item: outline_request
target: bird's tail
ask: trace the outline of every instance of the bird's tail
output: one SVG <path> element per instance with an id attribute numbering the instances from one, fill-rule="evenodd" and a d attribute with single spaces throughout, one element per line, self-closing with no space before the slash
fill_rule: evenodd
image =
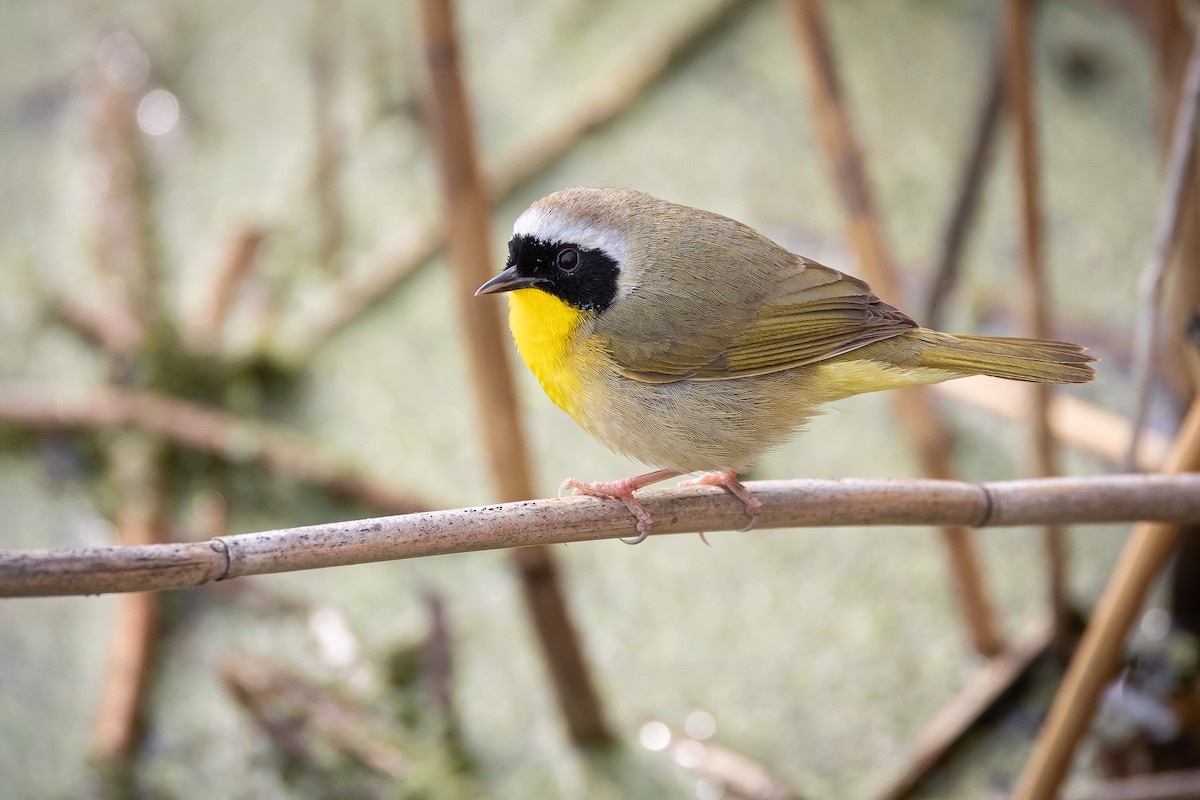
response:
<path id="1" fill-rule="evenodd" d="M 920 367 L 953 372 L 964 376 L 980 374 L 1019 381 L 1060 384 L 1089 382 L 1096 376 L 1090 363 L 1096 360 L 1085 353 L 1083 346 L 1055 340 L 947 334 L 927 329 L 920 328 L 905 333 L 901 338 L 915 339 L 925 346 L 920 349 Z"/>

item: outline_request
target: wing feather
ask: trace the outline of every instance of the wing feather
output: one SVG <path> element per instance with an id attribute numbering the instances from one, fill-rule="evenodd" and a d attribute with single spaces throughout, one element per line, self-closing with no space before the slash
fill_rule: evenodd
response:
<path id="1" fill-rule="evenodd" d="M 598 325 L 597 333 L 622 375 L 646 382 L 664 383 L 682 380 L 718 380 L 768 373 L 815 363 L 917 328 L 913 320 L 875 296 L 864 281 L 787 252 L 785 259 L 772 252 L 776 268 L 765 273 L 760 263 L 746 282 L 727 269 L 710 281 L 704 298 L 692 293 L 670 297 L 657 296 L 658 308 L 673 308 L 675 320 L 702 321 L 700 325 L 672 324 L 672 320 L 655 314 L 650 303 L 627 302 L 624 317 L 609 325 Z"/>

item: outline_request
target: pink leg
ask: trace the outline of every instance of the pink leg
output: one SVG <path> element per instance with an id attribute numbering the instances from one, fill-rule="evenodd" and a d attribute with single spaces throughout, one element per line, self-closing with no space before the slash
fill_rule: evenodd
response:
<path id="1" fill-rule="evenodd" d="M 645 540 L 649 534 L 652 521 L 651 517 L 634 495 L 635 491 L 651 484 L 678 476 L 680 473 L 667 470 L 659 470 L 647 474 L 608 482 L 585 483 L 573 478 L 568 478 L 559 486 L 559 497 L 569 488 L 576 494 L 621 501 L 636 519 L 637 538 L 621 539 L 625 544 L 637 544 Z"/>
<path id="2" fill-rule="evenodd" d="M 703 485 L 719 486 L 727 490 L 742 502 L 750 519 L 748 524 L 740 530 L 749 531 L 757 525 L 761 508 L 761 502 L 750 493 L 737 479 L 735 470 L 721 470 L 716 472 L 706 473 L 695 479 L 681 482 L 679 487 Z"/>

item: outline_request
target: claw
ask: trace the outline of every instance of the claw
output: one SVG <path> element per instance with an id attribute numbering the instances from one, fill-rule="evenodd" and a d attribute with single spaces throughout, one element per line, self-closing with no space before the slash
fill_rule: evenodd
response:
<path id="1" fill-rule="evenodd" d="M 732 470 L 721 470 L 716 472 L 706 473 L 695 479 L 684 481 L 678 484 L 680 487 L 704 485 L 723 487 L 742 502 L 749 517 L 749 523 L 740 531 L 748 531 L 752 529 L 758 524 L 762 504 L 736 478 L 736 472 Z"/>
<path id="2" fill-rule="evenodd" d="M 661 470 L 643 475 L 609 482 L 586 483 L 573 478 L 566 479 L 559 487 L 559 498 L 568 489 L 577 494 L 621 501 L 635 518 L 638 536 L 630 538 L 621 538 L 622 542 L 628 544 L 639 544 L 649 536 L 653 519 L 634 495 L 635 491 L 652 483 L 674 477 L 679 474 L 671 471 Z"/>

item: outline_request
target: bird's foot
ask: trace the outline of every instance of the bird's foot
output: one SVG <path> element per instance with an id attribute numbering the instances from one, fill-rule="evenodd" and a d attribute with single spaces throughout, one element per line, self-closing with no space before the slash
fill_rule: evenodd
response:
<path id="1" fill-rule="evenodd" d="M 752 495 L 736 477 L 736 472 L 732 470 L 720 470 L 714 472 L 706 473 L 695 479 L 687 480 L 677 484 L 681 487 L 702 485 L 723 487 L 742 502 L 749 517 L 749 523 L 740 531 L 749 531 L 758 524 L 762 503 Z"/>
<path id="2" fill-rule="evenodd" d="M 568 478 L 560 485 L 558 494 L 560 498 L 569 488 L 574 494 L 621 501 L 635 518 L 638 536 L 631 538 L 622 538 L 621 541 L 627 544 L 637 544 L 645 540 L 650 532 L 652 521 L 651 516 L 634 495 L 635 491 L 653 483 L 677 476 L 679 473 L 666 470 L 661 470 L 642 475 L 608 482 L 583 482 L 573 478 Z"/>

